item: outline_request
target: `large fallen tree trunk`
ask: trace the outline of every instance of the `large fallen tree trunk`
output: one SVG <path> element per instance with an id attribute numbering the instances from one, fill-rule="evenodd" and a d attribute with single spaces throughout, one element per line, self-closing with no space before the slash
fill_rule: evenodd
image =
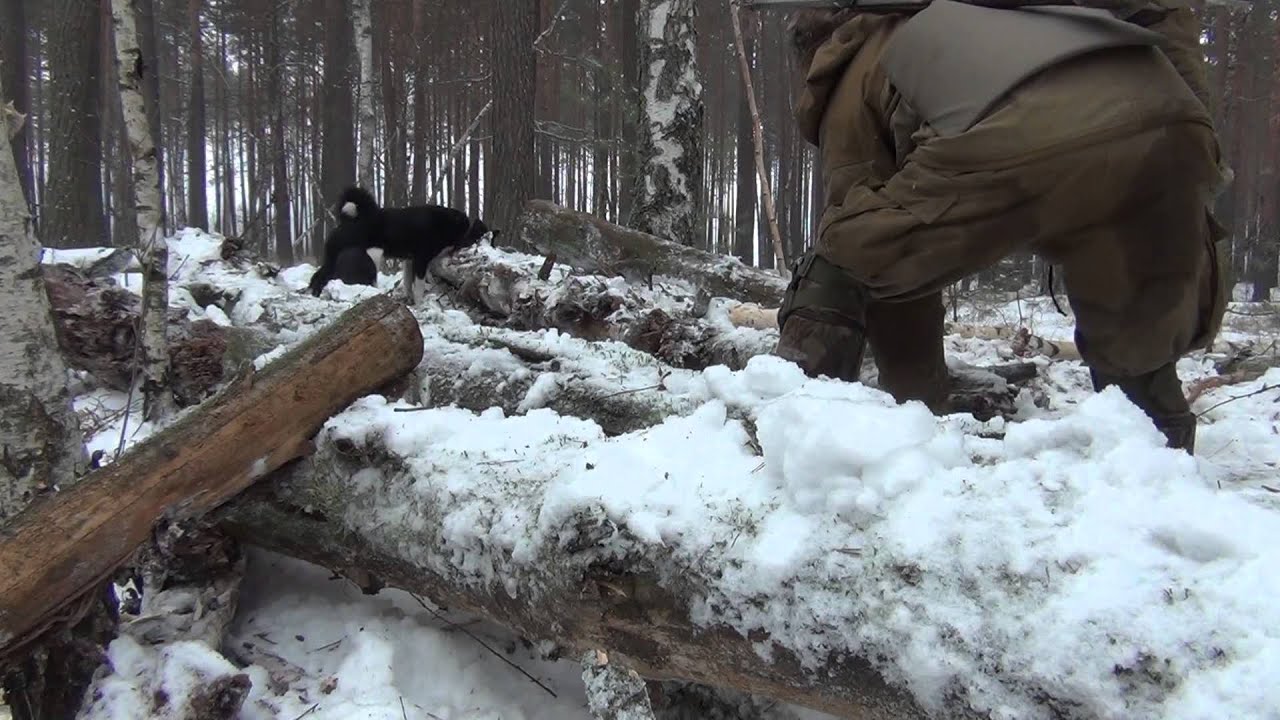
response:
<path id="1" fill-rule="evenodd" d="M 479 322 L 493 322 L 518 331 L 552 329 L 587 340 L 615 340 L 650 354 L 672 367 L 699 370 L 717 364 L 740 370 L 751 357 L 773 351 L 777 334 L 737 329 L 727 323 L 717 323 L 705 317 L 694 317 L 695 296 L 657 297 L 641 288 L 596 275 L 576 275 L 558 271 L 555 277 L 540 278 L 537 260 L 521 262 L 481 248 L 463 251 L 436 266 L 433 273 L 450 288 L 448 295 Z"/>
<path id="2" fill-rule="evenodd" d="M 834 653 L 820 671 L 806 672 L 792 653 L 764 637 L 748 638 L 726 626 L 698 627 L 690 619 L 689 609 L 704 578 L 690 577 L 682 591 L 662 586 L 651 560 L 641 557 L 616 557 L 597 550 L 621 529 L 589 517 L 561 532 L 561 557 L 508 580 L 510 587 L 540 588 L 534 593 L 508 591 L 498 579 L 489 587 L 470 582 L 451 567 L 415 551 L 413 540 L 397 546 L 344 522 L 348 511 L 361 506 L 361 489 L 370 483 L 413 484 L 401 459 L 382 449 L 339 443 L 322 443 L 316 455 L 281 471 L 272 481 L 250 489 L 218 512 L 223 527 L 242 540 L 341 572 L 372 592 L 386 585 L 425 596 L 440 607 L 481 616 L 531 639 L 550 639 L 578 656 L 590 650 L 604 650 L 612 658 L 651 680 L 684 680 L 766 696 L 841 716 L 866 720 L 904 720 L 927 717 L 907 693 L 890 685 L 864 660 Z M 440 535 L 450 515 L 441 508 L 400 519 L 412 523 L 411 535 L 423 542 Z M 757 648 L 771 645 L 772 659 L 763 660 Z M 435 548 L 426 555 L 449 554 L 448 548 Z M 370 481 L 369 468 L 379 471 L 378 479 Z"/>
<path id="3" fill-rule="evenodd" d="M 422 355 L 422 336 L 416 319 L 400 304 L 380 295 L 356 306 L 260 372 L 246 374 L 211 399 L 129 450 L 113 463 L 88 475 L 70 490 L 39 499 L 11 521 L 0 547 L 0 656 L 11 654 L 53 622 L 67 605 L 102 582 L 149 536 L 153 523 L 162 516 L 188 517 L 208 511 L 275 469 L 307 452 L 311 438 L 327 418 L 355 399 L 399 377 L 417 365 Z"/>
<path id="4" fill-rule="evenodd" d="M 780 303 L 787 283 L 775 274 L 746 265 L 734 257 L 710 253 L 611 223 L 592 215 L 567 209 L 543 200 L 534 200 L 527 203 L 518 225 L 518 236 L 527 244 L 578 270 L 593 274 L 619 275 L 634 281 L 666 276 L 683 280 L 715 297 L 724 297 L 774 306 Z"/>

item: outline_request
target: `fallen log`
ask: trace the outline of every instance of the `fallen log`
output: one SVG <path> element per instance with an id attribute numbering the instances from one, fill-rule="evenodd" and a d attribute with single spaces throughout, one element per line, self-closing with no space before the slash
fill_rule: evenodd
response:
<path id="1" fill-rule="evenodd" d="M 714 296 L 775 306 L 780 304 L 787 282 L 775 274 L 746 265 L 734 257 L 706 252 L 611 223 L 589 214 L 570 210 L 544 200 L 534 200 L 527 203 L 518 223 L 517 233 L 521 240 L 546 255 L 554 254 L 558 261 L 585 273 L 621 276 L 631 281 L 647 281 L 656 276 L 666 276 L 679 279 Z"/>
<path id="2" fill-rule="evenodd" d="M 357 398 L 412 370 L 422 357 L 422 336 L 416 319 L 400 304 L 381 295 L 357 305 L 256 374 L 249 371 L 200 406 L 189 411 L 105 467 L 91 473 L 69 490 L 39 499 L 10 521 L 0 545 L 0 656 L 10 656 L 52 624 L 66 606 L 101 583 L 149 537 L 153 523 L 161 517 L 190 517 L 209 511 L 278 467 L 308 452 L 310 439 L 328 417 Z"/>
<path id="3" fill-rule="evenodd" d="M 514 330 L 537 330 L 552 329 L 587 340 L 615 340 L 652 355 L 672 367 L 700 370 L 717 364 L 740 370 L 751 357 L 773 351 L 777 335 L 763 332 L 737 331 L 729 325 L 691 316 L 693 297 L 660 297 L 639 288 L 597 275 L 574 275 L 561 270 L 540 278 L 543 269 L 534 257 L 523 263 L 511 256 L 476 247 L 456 254 L 435 268 L 434 274 L 448 289 L 447 296 L 479 322 L 494 323 Z"/>
<path id="4" fill-rule="evenodd" d="M 602 347 L 587 343 L 577 352 L 546 348 L 535 334 L 474 326 L 453 328 L 427 320 L 427 348 L 417 372 L 421 378 L 421 403 L 424 408 L 452 405 L 477 412 L 499 407 L 507 416 L 545 407 L 561 415 L 594 419 L 607 435 L 616 435 L 653 426 L 672 416 L 690 413 L 699 399 L 667 391 L 666 379 L 672 370 L 664 368 L 646 354 L 623 347 Z M 631 370 L 621 377 L 600 375 L 598 368 L 602 363 L 631 366 Z M 619 350 L 630 352 L 620 357 Z"/>
<path id="5" fill-rule="evenodd" d="M 682 591 L 664 586 L 650 558 L 606 556 L 599 550 L 624 529 L 587 517 L 561 531 L 562 557 L 531 569 L 502 568 L 502 572 L 518 575 L 492 584 L 471 582 L 462 571 L 434 559 L 444 548 L 421 553 L 414 547 L 440 535 L 450 516 L 440 508 L 402 516 L 397 525 L 411 524 L 403 545 L 345 522 L 347 514 L 368 500 L 366 492 L 383 493 L 413 482 L 401 458 L 380 447 L 355 447 L 348 443 L 321 441 L 315 455 L 278 472 L 271 482 L 255 485 L 216 513 L 224 528 L 243 541 L 311 562 L 351 577 L 376 576 L 378 583 L 426 596 L 439 607 L 480 616 L 529 638 L 552 640 L 576 657 L 597 649 L 649 680 L 682 680 L 752 693 L 846 717 L 867 720 L 908 720 L 927 717 L 908 693 L 888 684 L 865 660 L 834 653 L 821 669 L 809 673 L 789 651 L 765 637 L 747 638 L 727 626 L 698 627 L 690 618 L 689 606 L 698 596 L 698 577 L 689 577 Z M 771 659 L 761 658 L 760 647 L 770 647 Z"/>
<path id="6" fill-rule="evenodd" d="M 42 269 L 57 331 L 60 350 L 70 367 L 89 372 L 105 386 L 122 391 L 128 390 L 139 368 L 137 328 L 140 306 L 138 295 L 116 284 L 112 280 L 83 273 L 68 265 L 45 264 Z M 172 387 L 179 406 L 186 407 L 201 402 L 232 373 L 236 360 L 245 358 L 234 350 L 243 344 L 247 331 L 221 326 L 209 320 L 190 321 L 183 310 L 170 308 L 168 335 Z"/>

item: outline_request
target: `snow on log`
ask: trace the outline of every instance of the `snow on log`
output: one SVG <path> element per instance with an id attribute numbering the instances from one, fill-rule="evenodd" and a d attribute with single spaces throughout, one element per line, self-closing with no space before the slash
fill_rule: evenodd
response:
<path id="1" fill-rule="evenodd" d="M 659 292 L 604 276 L 575 274 L 563 266 L 555 266 L 545 277 L 539 277 L 545 263 L 542 257 L 504 252 L 483 244 L 460 252 L 435 267 L 433 272 L 449 289 L 448 293 L 457 305 L 482 322 L 495 322 L 515 330 L 555 330 L 587 340 L 615 340 L 645 352 L 674 367 L 699 370 L 719 363 L 740 370 L 751 356 L 772 352 L 777 334 L 736 328 L 713 312 L 703 318 L 692 315 L 696 297 L 678 290 Z"/>
<path id="2" fill-rule="evenodd" d="M 219 513 L 226 529 L 246 542 L 303 559 L 352 577 L 374 575 L 378 582 L 423 595 L 443 607 L 484 617 L 532 639 L 551 639 L 580 653 L 605 647 L 611 658 L 651 680 L 685 680 L 762 695 L 843 716 L 877 720 L 906 720 L 926 717 L 905 692 L 892 688 L 862 660 L 833 658 L 829 667 L 809 676 L 794 655 L 725 627 L 699 628 L 690 618 L 698 577 L 682 592 L 663 587 L 662 572 L 642 557 L 624 554 L 609 558 L 605 546 L 627 531 L 601 516 L 584 515 L 563 528 L 560 557 L 506 580 L 506 589 L 475 584 L 449 562 L 450 555 L 465 563 L 469 548 L 415 548 L 413 537 L 429 538 L 447 532 L 447 525 L 468 522 L 461 517 L 449 519 L 448 507 L 401 507 L 392 523 L 405 523 L 405 545 L 386 541 L 383 534 L 349 530 L 343 515 L 367 505 L 370 493 L 401 492 L 412 483 L 404 459 L 381 447 L 335 440 L 316 456 L 280 473 L 276 481 L 242 494 Z M 510 464 L 511 483 L 521 483 L 521 467 Z M 476 458 L 478 463 L 505 463 L 501 460 Z M 488 576 L 500 568 L 477 568 Z M 457 491 L 470 497 L 472 490 L 459 486 Z"/>
<path id="3" fill-rule="evenodd" d="M 520 415 L 442 407 L 425 410 L 368 396 L 324 425 L 316 454 L 244 493 L 219 514 L 225 528 L 241 539 L 357 577 L 424 595 L 439 606 L 482 616 L 531 639 L 558 642 L 570 658 L 595 649 L 649 679 L 677 679 L 752 692 L 849 718 L 1052 718 L 1165 717 L 1179 708 L 1217 708 L 1222 716 L 1256 716 L 1268 655 L 1279 647 L 1268 631 L 1280 618 L 1270 599 L 1279 591 L 1267 542 L 1280 528 L 1268 495 L 1215 487 L 1198 473 L 1196 459 L 1164 447 L 1163 436 L 1114 388 L 1091 396 L 1060 417 L 1022 423 L 934 417 L 919 404 L 896 405 L 882 393 L 856 384 L 806 379 L 792 363 L 760 356 L 739 373 L 720 368 L 677 375 L 693 411 L 640 431 L 610 436 L 587 414 L 572 418 L 543 408 Z"/>
<path id="4" fill-rule="evenodd" d="M 401 376 L 417 365 L 422 355 L 422 336 L 417 321 L 402 305 L 386 297 L 376 297 L 355 306 L 258 373 L 248 373 L 205 402 L 146 439 L 111 464 L 88 475 L 70 490 L 40 499 L 12 520 L 0 548 L 0 654 L 8 653 L 40 632 L 67 604 L 102 581 L 150 535 L 153 523 L 162 516 L 193 516 L 210 510 L 279 466 L 308 452 L 311 437 L 327 418 L 357 398 Z"/>
<path id="5" fill-rule="evenodd" d="M 672 416 L 690 413 L 699 398 L 682 393 L 683 386 L 694 373 L 664 366 L 651 356 L 618 343 L 591 343 L 551 331 L 532 333 L 471 325 L 455 313 L 418 310 L 426 345 L 424 357 L 415 374 L 421 379 L 420 400 L 423 408 L 451 405 L 478 412 L 494 409 L 505 415 L 518 415 L 545 408 L 561 415 L 592 418 L 607 434 L 616 435 L 653 426 Z"/>
<path id="6" fill-rule="evenodd" d="M 749 266 L 731 256 L 714 254 L 611 223 L 589 214 L 571 210 L 542 199 L 528 202 L 517 227 L 520 240 L 544 254 L 554 254 L 557 261 L 591 274 L 620 275 L 632 281 L 646 281 L 657 276 L 676 278 L 715 297 L 722 297 L 776 307 L 780 303 L 787 283 L 774 273 Z"/>

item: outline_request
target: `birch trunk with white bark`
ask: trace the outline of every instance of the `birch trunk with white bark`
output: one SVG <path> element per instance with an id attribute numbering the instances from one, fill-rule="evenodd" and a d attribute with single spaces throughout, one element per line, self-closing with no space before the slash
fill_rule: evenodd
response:
<path id="1" fill-rule="evenodd" d="M 59 352 L 51 310 L 38 264 L 41 252 L 21 188 L 7 133 L 0 133 L 0 445 L 4 450 L 0 471 L 0 521 L 8 518 L 37 495 L 59 485 L 72 485 L 84 457 L 79 430 L 70 402 L 67 369 Z"/>
<path id="2" fill-rule="evenodd" d="M 136 0 L 112 0 L 111 4 L 120 100 L 130 148 L 134 205 L 137 234 L 136 245 L 144 281 L 140 346 L 144 416 L 149 420 L 156 420 L 173 413 L 176 405 L 169 383 L 169 357 L 167 345 L 168 280 L 167 268 L 168 262 L 167 244 L 163 235 L 162 212 L 157 154 L 144 101 L 144 64 L 137 29 Z"/>
<path id="3" fill-rule="evenodd" d="M 0 449 L 0 521 L 8 528 L 12 517 L 41 495 L 76 483 L 85 458 L 80 429 L 68 394 L 68 373 L 57 347 L 56 333 L 39 263 L 41 248 L 37 242 L 12 153 L 8 133 L 0 132 Z M 7 659 L 2 669 L 4 693 L 16 720 L 44 717 L 72 717 L 101 657 L 93 644 L 109 639 L 111 622 L 104 613 L 87 608 L 85 615 L 70 614 L 68 626 L 23 655 Z"/>
<path id="4" fill-rule="evenodd" d="M 373 38 L 371 24 L 370 0 L 352 0 L 353 27 L 359 64 L 359 88 L 358 101 L 359 135 L 357 171 L 357 182 L 361 186 L 372 191 L 374 184 L 373 147 L 376 122 L 373 103 L 374 83 L 374 75 L 372 49 Z"/>
<path id="5" fill-rule="evenodd" d="M 638 230 L 686 245 L 702 246 L 701 197 L 703 169 L 703 136 L 704 114 L 701 79 L 696 59 L 696 2 L 692 0 L 644 0 L 641 5 L 642 69 L 640 156 L 643 160 L 641 201 L 631 224 Z"/>

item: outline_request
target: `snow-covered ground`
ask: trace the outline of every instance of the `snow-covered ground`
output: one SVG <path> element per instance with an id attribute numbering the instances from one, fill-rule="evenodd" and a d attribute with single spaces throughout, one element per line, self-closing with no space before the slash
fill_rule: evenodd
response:
<path id="1" fill-rule="evenodd" d="M 1069 718 L 1280 718 L 1280 684 L 1271 679 L 1280 660 L 1280 513 L 1280 389 L 1280 369 L 1251 382 L 1207 390 L 1194 404 L 1202 416 L 1196 458 L 1163 448 L 1160 433 L 1116 391 L 1092 394 L 1083 365 L 1045 361 L 1014 422 L 933 417 L 919 405 L 897 406 L 873 387 L 805 379 L 796 367 L 766 355 L 741 370 L 663 371 L 621 345 L 588 343 L 550 332 L 527 333 L 530 342 L 569 356 L 621 391 L 656 382 L 697 409 L 648 429 L 609 438 L 590 420 L 560 416 L 543 405 L 557 386 L 553 373 L 535 382 L 520 415 L 441 408 L 405 414 L 379 395 L 363 398 L 325 424 L 322 437 L 377 441 L 405 460 L 410 472 L 364 488 L 346 523 L 376 539 L 389 516 L 412 525 L 415 506 L 447 502 L 451 518 L 438 530 L 473 582 L 503 582 L 503 572 L 535 564 L 568 518 L 581 511 L 601 512 L 628 531 L 629 550 L 662 548 L 673 567 L 722 569 L 692 613 L 695 623 L 725 622 L 743 633 L 759 629 L 812 666 L 836 649 L 880 659 L 880 669 L 930 708 L 960 696 L 998 719 L 1052 717 L 1035 695 L 1047 692 Z M 246 642 L 289 669 L 247 668 L 253 687 L 243 718 L 587 718 L 576 659 L 547 660 L 496 628 L 468 624 L 466 634 L 398 590 L 369 597 L 297 561 L 255 552 L 227 655 Z M 379 289 L 330 285 L 319 299 L 301 293 L 313 268 L 302 264 L 267 279 L 217 261 L 218 240 L 187 229 L 170 241 L 175 288 L 198 279 L 240 293 L 230 311 L 201 307 L 177 288 L 172 303 L 223 324 L 251 324 L 272 315 L 283 342 L 296 342 L 354 301 L 391 287 L 395 279 L 383 275 Z M 177 717 L 193 681 L 241 671 L 230 659 L 192 643 L 146 648 L 123 638 L 110 648 L 112 673 L 99 682 L 84 718 Z M 1050 339 L 1070 339 L 1071 325 L 1045 299 L 965 309 L 961 321 L 1021 324 Z M 91 390 L 77 402 L 86 417 L 98 418 L 90 446 L 113 451 L 120 441 L 122 396 Z M 470 319 L 427 301 L 418 310 L 429 351 L 449 332 L 474 331 Z M 980 366 L 1010 359 L 1006 343 L 952 336 L 947 347 L 951 360 Z M 1224 342 L 1255 340 L 1273 332 L 1252 306 L 1235 306 Z M 1191 356 L 1179 365 L 1186 384 L 1214 374 L 1208 359 Z M 475 350 L 476 367 L 502 368 L 508 351 Z M 487 650 L 476 637 L 541 682 L 543 688 Z M 136 442 L 153 430 L 130 423 L 125 442 Z M 760 717 L 801 717 L 800 710 L 779 706 Z M 521 473 L 518 491 L 507 480 L 513 469 Z M 755 421 L 752 438 L 738 417 Z"/>

